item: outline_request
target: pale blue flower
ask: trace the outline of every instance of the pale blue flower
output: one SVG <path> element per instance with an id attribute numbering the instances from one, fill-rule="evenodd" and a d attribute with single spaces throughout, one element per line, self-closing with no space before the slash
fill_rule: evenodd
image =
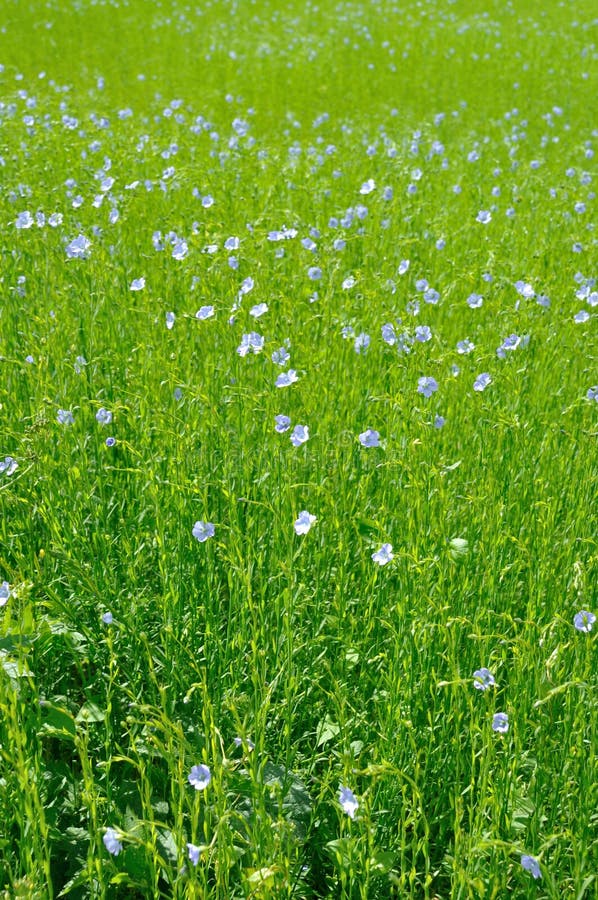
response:
<path id="1" fill-rule="evenodd" d="M 105 445 L 109 448 L 114 446 L 116 443 L 116 438 L 111 436 L 112 437 L 107 437 L 105 441 Z"/>
<path id="2" fill-rule="evenodd" d="M 10 476 L 16 471 L 18 467 L 18 461 L 11 456 L 6 456 L 4 460 L 0 460 L 0 475 Z"/>
<path id="3" fill-rule="evenodd" d="M 309 429 L 307 425 L 296 425 L 290 437 L 291 442 L 296 448 L 309 440 Z"/>
<path id="4" fill-rule="evenodd" d="M 297 535 L 304 535 L 308 533 L 313 525 L 317 521 L 317 517 L 305 510 L 300 512 L 294 524 L 294 530 Z"/>
<path id="5" fill-rule="evenodd" d="M 467 303 L 469 307 L 473 309 L 482 307 L 483 302 L 483 298 L 480 294 L 472 293 L 467 299 Z"/>
<path id="6" fill-rule="evenodd" d="M 182 239 L 179 239 L 175 241 L 172 252 L 172 257 L 177 260 L 183 260 L 187 256 L 188 252 L 188 245 L 186 241 Z"/>
<path id="7" fill-rule="evenodd" d="M 268 312 L 268 307 L 267 303 L 263 302 L 252 307 L 249 312 L 250 315 L 255 318 L 259 318 L 267 312 Z"/>
<path id="8" fill-rule="evenodd" d="M 457 352 L 462 355 L 467 354 L 471 352 L 475 349 L 475 345 L 468 339 L 458 341 L 457 346 Z"/>
<path id="9" fill-rule="evenodd" d="M 131 283 L 130 288 L 131 291 L 140 291 L 144 289 L 146 282 L 145 277 L 142 276 L 133 280 Z"/>
<path id="10" fill-rule="evenodd" d="M 298 377 L 296 371 L 291 369 L 287 372 L 281 373 L 277 378 L 275 384 L 276 388 L 280 388 L 288 386 L 298 381 Z"/>
<path id="11" fill-rule="evenodd" d="M 206 320 L 214 316 L 215 312 L 215 309 L 213 305 L 205 305 L 200 308 L 196 313 L 196 318 L 200 320 Z"/>
<path id="12" fill-rule="evenodd" d="M 95 417 L 98 423 L 102 425 L 106 425 L 111 423 L 113 418 L 112 412 L 102 407 L 96 412 Z"/>
<path id="13" fill-rule="evenodd" d="M 171 311 L 166 313 L 165 322 L 166 320 L 166 328 L 171 331 L 175 322 L 176 317 L 174 312 Z"/>
<path id="14" fill-rule="evenodd" d="M 289 416 L 283 414 L 279 414 L 275 416 L 275 430 L 279 433 L 284 433 L 289 429 L 291 424 L 291 420 Z"/>
<path id="15" fill-rule="evenodd" d="M 589 633 L 592 629 L 592 627 L 596 620 L 596 616 L 591 612 L 586 610 L 582 610 L 574 615 L 574 627 L 579 631 Z"/>
<path id="16" fill-rule="evenodd" d="M 60 409 L 57 412 L 57 420 L 59 424 L 64 425 L 72 425 L 74 422 L 74 418 L 73 414 L 70 410 Z"/>
<path id="17" fill-rule="evenodd" d="M 398 274 L 401 275 L 405 274 L 408 270 L 410 266 L 410 260 L 406 259 L 400 262 L 398 269 Z"/>
<path id="18" fill-rule="evenodd" d="M 509 726 L 508 714 L 500 712 L 494 714 L 492 722 L 492 727 L 493 731 L 503 734 L 508 732 Z"/>
<path id="19" fill-rule="evenodd" d="M 361 354 L 366 353 L 371 341 L 370 337 L 367 333 L 363 332 L 356 336 L 354 343 L 354 348 L 356 353 Z"/>
<path id="20" fill-rule="evenodd" d="M 271 358 L 274 364 L 282 366 L 287 364 L 291 356 L 285 346 L 273 351 Z"/>
<path id="21" fill-rule="evenodd" d="M 9 599 L 11 595 L 10 585 L 8 581 L 3 581 L 0 585 L 0 607 L 5 606 Z"/>
<path id="22" fill-rule="evenodd" d="M 192 767 L 188 777 L 188 782 L 198 791 L 202 791 L 206 789 L 211 780 L 211 773 L 209 767 L 203 764 L 199 764 Z"/>
<path id="23" fill-rule="evenodd" d="M 598 385 L 588 388 L 586 395 L 587 399 L 592 400 L 598 402 Z"/>
<path id="24" fill-rule="evenodd" d="M 31 228 L 34 223 L 34 219 L 29 211 L 24 211 L 18 215 L 14 223 L 17 230 L 23 230 Z"/>
<path id="25" fill-rule="evenodd" d="M 237 349 L 237 353 L 242 357 L 244 357 L 250 352 L 257 354 L 263 349 L 265 338 L 257 332 L 250 332 L 250 333 L 242 335 L 241 343 Z"/>
<path id="26" fill-rule="evenodd" d="M 480 210 L 477 215 L 476 219 L 479 223 L 486 224 L 490 222 L 492 217 L 491 212 L 486 210 Z"/>
<path id="27" fill-rule="evenodd" d="M 81 234 L 71 241 L 66 247 L 66 253 L 68 258 L 76 258 L 85 259 L 88 255 L 88 251 L 91 246 L 91 242 L 83 235 Z"/>
<path id="28" fill-rule="evenodd" d="M 375 190 L 376 185 L 374 179 L 370 178 L 365 182 L 362 185 L 359 192 L 362 195 L 366 195 L 370 193 Z"/>
<path id="29" fill-rule="evenodd" d="M 528 283 L 521 280 L 515 281 L 515 287 L 517 291 L 520 295 L 526 299 L 533 299 L 535 296 L 535 292 L 531 284 Z"/>
<path id="30" fill-rule="evenodd" d="M 109 625 L 113 623 L 113 615 L 110 611 L 106 612 L 102 615 L 102 622 L 107 625 Z"/>
<path id="31" fill-rule="evenodd" d="M 187 843 L 186 845 L 188 852 L 188 857 L 191 862 L 196 867 L 198 864 L 201 852 L 201 847 L 198 846 L 191 843 Z"/>
<path id="32" fill-rule="evenodd" d="M 339 803 L 343 812 L 353 819 L 359 807 L 359 803 L 353 792 L 350 788 L 344 786 L 340 786 L 338 796 Z"/>
<path id="33" fill-rule="evenodd" d="M 321 279 L 322 275 L 322 269 L 319 267 L 310 267 L 308 270 L 308 277 L 312 280 L 317 280 Z"/>
<path id="34" fill-rule="evenodd" d="M 351 275 L 344 279 L 342 283 L 342 287 L 344 290 L 348 290 L 352 288 L 356 283 L 356 278 Z"/>
<path id="35" fill-rule="evenodd" d="M 531 873 L 534 879 L 542 879 L 541 871 L 539 863 L 532 855 L 521 855 L 521 865 L 523 869 Z"/>
<path id="36" fill-rule="evenodd" d="M 579 324 L 587 322 L 590 318 L 590 314 L 588 310 L 582 309 L 574 317 L 575 323 Z"/>
<path id="37" fill-rule="evenodd" d="M 474 383 L 473 388 L 475 391 L 480 392 L 484 391 L 488 385 L 492 382 L 491 376 L 487 373 L 482 373 L 478 375 Z"/>
<path id="38" fill-rule="evenodd" d="M 117 857 L 124 847 L 118 838 L 119 832 L 112 828 L 107 828 L 103 838 L 103 842 L 107 851 Z"/>
<path id="39" fill-rule="evenodd" d="M 420 325 L 415 327 L 415 340 L 422 343 L 430 341 L 432 339 L 432 335 L 431 328 L 426 325 Z"/>
<path id="40" fill-rule="evenodd" d="M 380 435 L 378 431 L 372 429 L 368 429 L 359 435 L 359 441 L 363 447 L 370 448 L 380 447 Z"/>
<path id="41" fill-rule="evenodd" d="M 215 528 L 214 524 L 209 522 L 198 521 L 193 525 L 192 534 L 198 541 L 202 543 L 213 537 L 215 533 Z"/>
<path id="42" fill-rule="evenodd" d="M 440 429 L 444 426 L 446 421 L 444 417 L 440 415 L 436 415 L 434 421 L 434 426 L 436 429 Z"/>
<path id="43" fill-rule="evenodd" d="M 371 555 L 372 560 L 379 565 L 383 566 L 390 562 L 394 557 L 392 550 L 392 545 L 389 543 L 383 543 L 379 549 L 373 553 Z"/>
<path id="44" fill-rule="evenodd" d="M 425 376 L 418 379 L 418 392 L 427 398 L 431 397 L 438 389 L 438 382 L 432 377 Z"/>
<path id="45" fill-rule="evenodd" d="M 473 678 L 474 688 L 481 691 L 485 691 L 489 688 L 495 685 L 495 679 L 489 669 L 483 667 L 473 672 Z"/>
<path id="46" fill-rule="evenodd" d="M 397 338 L 394 327 L 392 323 L 387 323 L 381 326 L 381 331 L 382 337 L 385 342 L 391 346 L 395 345 L 397 342 Z"/>

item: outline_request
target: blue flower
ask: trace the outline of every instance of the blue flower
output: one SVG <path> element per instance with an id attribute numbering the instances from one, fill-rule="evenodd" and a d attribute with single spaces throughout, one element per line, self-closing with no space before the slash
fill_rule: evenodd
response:
<path id="1" fill-rule="evenodd" d="M 250 352 L 257 354 L 263 349 L 265 337 L 256 332 L 250 332 L 250 333 L 242 335 L 241 343 L 237 349 L 237 353 L 242 357 L 244 357 Z"/>
<path id="2" fill-rule="evenodd" d="M 347 814 L 352 820 L 354 817 L 359 807 L 359 803 L 353 792 L 350 788 L 344 786 L 340 786 L 338 796 L 339 803 L 343 812 Z"/>
<path id="3" fill-rule="evenodd" d="M 359 441 L 363 447 L 369 448 L 376 447 L 380 447 L 380 435 L 378 431 L 372 429 L 368 429 L 359 435 Z"/>
<path id="4" fill-rule="evenodd" d="M 64 425 L 72 425 L 74 422 L 74 417 L 71 411 L 63 409 L 59 409 L 57 412 L 57 420 L 59 424 Z"/>
<path id="5" fill-rule="evenodd" d="M 3 581 L 0 585 L 0 607 L 5 606 L 9 599 L 11 594 L 9 583 L 8 581 Z"/>
<path id="6" fill-rule="evenodd" d="M 490 384 L 492 380 L 489 373 L 482 373 L 478 375 L 474 383 L 473 388 L 476 392 L 480 392 L 484 391 L 486 387 Z"/>
<path id="7" fill-rule="evenodd" d="M 370 337 L 367 333 L 363 332 L 356 336 L 354 343 L 354 348 L 356 353 L 360 354 L 364 354 L 367 350 L 369 346 L 371 341 Z"/>
<path id="8" fill-rule="evenodd" d="M 196 318 L 200 320 L 205 320 L 214 316 L 215 310 L 213 305 L 205 305 L 200 308 L 196 313 Z"/>
<path id="9" fill-rule="evenodd" d="M 476 219 L 479 223 L 486 224 L 490 222 L 492 217 L 491 212 L 486 210 L 480 210 L 477 215 Z"/>
<path id="10" fill-rule="evenodd" d="M 481 691 L 485 691 L 491 687 L 495 686 L 495 680 L 488 668 L 483 667 L 473 672 L 473 678 L 474 688 Z"/>
<path id="11" fill-rule="evenodd" d="M 199 764 L 192 767 L 188 777 L 188 782 L 198 791 L 202 791 L 206 789 L 211 780 L 211 773 L 209 767 L 203 764 Z"/>
<path id="12" fill-rule="evenodd" d="M 271 358 L 273 363 L 277 365 L 283 366 L 287 364 L 290 358 L 290 355 L 285 347 L 281 347 L 273 352 Z"/>
<path id="13" fill-rule="evenodd" d="M 215 528 L 214 524 L 209 522 L 198 521 L 193 525 L 192 534 L 198 541 L 202 543 L 213 537 L 215 533 Z"/>
<path id="14" fill-rule="evenodd" d="M 77 238 L 73 239 L 66 247 L 66 253 L 68 258 L 76 258 L 85 259 L 88 255 L 88 251 L 91 246 L 91 243 L 84 235 L 80 234 Z"/>
<path id="15" fill-rule="evenodd" d="M 582 610 L 574 615 L 574 626 L 577 630 L 588 634 L 592 629 L 592 627 L 596 620 L 596 616 L 591 612 L 586 610 Z"/>
<path id="16" fill-rule="evenodd" d="M 295 370 L 291 369 L 288 372 L 282 373 L 277 377 L 275 384 L 276 388 L 280 388 L 288 386 L 298 381 L 298 377 Z"/>
<path id="17" fill-rule="evenodd" d="M 111 436 L 107 438 L 106 437 L 105 444 L 108 448 L 112 447 L 116 444 L 116 440 L 113 436 Z"/>
<path id="18" fill-rule="evenodd" d="M 494 714 L 492 722 L 492 727 L 493 731 L 503 734 L 508 732 L 509 726 L 508 714 L 500 712 Z"/>
<path id="19" fill-rule="evenodd" d="M 428 398 L 438 390 L 438 382 L 432 377 L 426 377 L 428 376 L 419 378 L 417 392 Z"/>
<path id="20" fill-rule="evenodd" d="M 300 512 L 294 524 L 294 529 L 297 535 L 304 535 L 308 533 L 312 526 L 317 521 L 317 517 L 305 510 Z"/>
<path id="21" fill-rule="evenodd" d="M 112 828 L 107 828 L 103 838 L 103 842 L 107 851 L 117 857 L 124 847 L 118 838 L 119 832 Z"/>
<path id="22" fill-rule="evenodd" d="M 381 330 L 382 337 L 385 342 L 391 346 L 395 345 L 397 342 L 397 337 L 392 323 L 389 323 L 382 325 Z"/>
<path id="23" fill-rule="evenodd" d="M 480 294 L 472 293 L 467 299 L 467 303 L 469 307 L 473 309 L 482 307 L 483 302 L 483 298 Z"/>
<path id="24" fill-rule="evenodd" d="M 198 864 L 201 851 L 201 847 L 198 846 L 191 843 L 187 843 L 186 845 L 188 852 L 188 857 L 191 862 L 196 867 Z"/>
<path id="25" fill-rule="evenodd" d="M 144 289 L 146 282 L 145 277 L 142 277 L 135 279 L 131 282 L 130 289 L 132 291 L 140 291 Z"/>
<path id="26" fill-rule="evenodd" d="M 4 460 L 0 460 L 0 475 L 4 474 L 10 476 L 16 471 L 18 467 L 18 461 L 11 456 L 6 456 Z"/>
<path id="27" fill-rule="evenodd" d="M 297 447 L 309 440 L 309 429 L 307 425 L 296 425 L 290 437 L 291 442 L 293 446 Z"/>
<path id="28" fill-rule="evenodd" d="M 98 423 L 102 425 L 106 425 L 111 423 L 113 417 L 112 412 L 102 407 L 96 412 L 95 417 Z"/>
<path id="29" fill-rule="evenodd" d="M 275 430 L 279 433 L 284 433 L 289 429 L 291 424 L 291 420 L 289 416 L 283 414 L 279 414 L 275 416 Z"/>
<path id="30" fill-rule="evenodd" d="M 523 869 L 531 873 L 534 879 L 539 879 L 542 877 L 539 862 L 532 855 L 521 855 L 521 865 Z"/>
<path id="31" fill-rule="evenodd" d="M 378 550 L 371 554 L 372 560 L 380 566 L 384 566 L 394 558 L 392 550 L 392 545 L 389 543 L 384 543 Z"/>

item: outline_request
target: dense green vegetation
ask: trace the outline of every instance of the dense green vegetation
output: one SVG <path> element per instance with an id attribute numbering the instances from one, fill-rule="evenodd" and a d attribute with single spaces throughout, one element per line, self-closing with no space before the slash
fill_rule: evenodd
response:
<path id="1" fill-rule="evenodd" d="M 598 72 L 594 2 L 343 1 L 170 3 L 3 0 L 0 33 L 0 888 L 6 898 L 429 898 L 590 898 L 596 895 L 598 860 L 596 585 L 598 581 L 598 434 L 596 173 Z"/>

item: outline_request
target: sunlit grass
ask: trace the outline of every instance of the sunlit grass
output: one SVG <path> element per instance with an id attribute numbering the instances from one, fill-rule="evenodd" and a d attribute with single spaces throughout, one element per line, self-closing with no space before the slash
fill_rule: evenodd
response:
<path id="1" fill-rule="evenodd" d="M 597 888 L 595 592 L 597 563 L 595 125 L 590 116 L 597 76 L 592 3 L 447 4 L 289 3 L 141 4 L 8 3 L 0 43 L 0 760 L 0 888 L 7 897 L 348 898 L 591 898 Z"/>

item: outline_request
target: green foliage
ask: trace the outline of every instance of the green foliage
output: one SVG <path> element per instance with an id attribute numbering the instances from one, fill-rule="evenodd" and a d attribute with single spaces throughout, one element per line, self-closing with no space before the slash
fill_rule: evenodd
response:
<path id="1" fill-rule="evenodd" d="M 598 867 L 595 632 L 574 627 L 574 614 L 596 609 L 598 547 L 596 427 L 596 312 L 579 291 L 596 291 L 595 182 L 595 7 L 587 0 L 558 4 L 427 0 L 423 3 L 233 0 L 205 4 L 5 0 L 0 37 L 0 579 L 11 587 L 0 601 L 0 895 L 8 898 L 302 898 L 578 898 L 594 897 Z M 273 424 L 280 413 L 310 428 L 309 440 L 296 448 Z M 256 330 L 266 338 L 263 351 L 239 355 L 243 335 Z M 81 234 L 91 242 L 85 258 L 67 258 L 66 247 Z M 210 782 L 195 791 L 188 776 L 197 765 L 209 766 Z M 214 523 L 215 535 L 200 544 L 191 533 L 196 521 Z M 439 303 L 427 303 L 414 284 L 423 277 L 439 292 Z M 296 534 L 293 524 L 303 509 L 317 518 L 308 534 Z M 472 673 L 488 667 L 496 685 L 477 691 Z M 380 432 L 380 446 L 364 447 L 358 438 L 369 428 Z M 172 231 L 188 245 L 183 259 L 172 258 Z M 298 383 L 277 389 L 276 376 L 292 367 Z M 524 853 L 540 861 L 540 880 L 520 864 Z M 353 790 L 358 809 L 342 809 L 340 787 Z M 404 345 L 389 345 L 379 335 L 389 322 Z M 287 342 L 290 361 L 279 368 L 271 356 Z M 371 555 L 392 544 L 392 560 L 378 566 Z M 508 334 L 523 339 L 514 350 L 496 354 Z M 429 398 L 417 390 L 423 376 L 439 384 Z M 510 719 L 504 735 L 491 728 L 499 711 Z M 485 371 L 493 380 L 484 392 L 472 388 Z M 367 352 L 355 352 L 355 337 L 370 335 Z M 430 325 L 430 341 L 416 338 L 417 325 Z M 467 337 L 476 346 L 467 354 L 455 349 Z M 257 303 L 269 304 L 263 318 L 249 313 Z M 72 424 L 58 422 L 58 410 L 72 412 Z M 467 305 L 474 292 L 484 295 L 482 307 Z"/>

